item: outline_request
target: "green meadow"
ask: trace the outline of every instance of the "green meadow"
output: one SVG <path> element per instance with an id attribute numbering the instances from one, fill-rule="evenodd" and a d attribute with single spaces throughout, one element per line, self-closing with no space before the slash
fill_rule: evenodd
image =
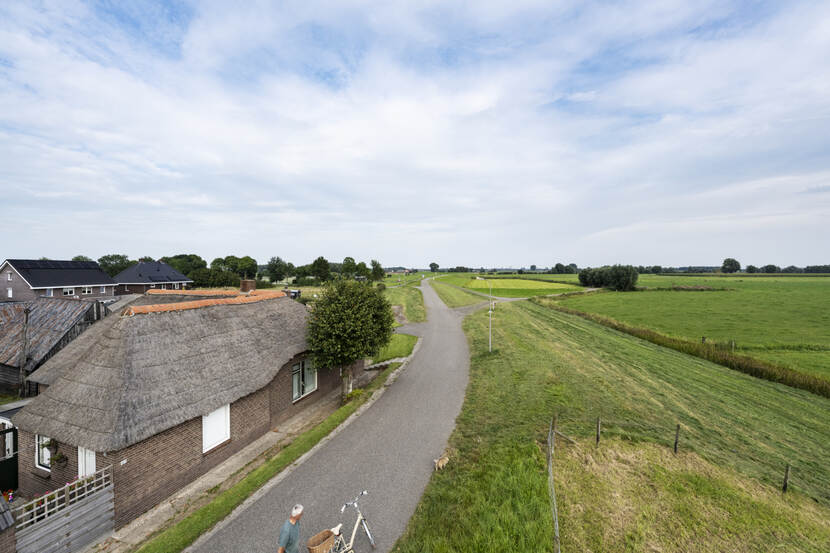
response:
<path id="1" fill-rule="evenodd" d="M 524 275 L 517 275 L 509 277 L 494 277 L 490 275 L 478 275 L 470 273 L 453 273 L 442 277 L 441 282 L 464 288 L 485 294 L 491 294 L 496 297 L 519 298 L 557 294 L 582 290 L 582 288 L 577 285 L 551 281 L 544 279 L 532 279 L 524 278 Z M 547 275 L 551 276 L 564 276 L 562 275 Z"/>
<path id="2" fill-rule="evenodd" d="M 402 307 L 404 315 L 408 322 L 422 322 L 426 321 L 426 312 L 423 301 L 423 297 L 421 292 L 416 285 L 417 281 L 413 281 L 407 285 L 392 287 L 388 287 L 384 290 L 384 294 L 389 301 L 391 305 L 397 305 Z"/>
<path id="3" fill-rule="evenodd" d="M 434 474 L 395 552 L 479 552 L 500 551 L 551 552 L 553 536 L 545 462 L 545 439 L 552 414 L 558 413 L 559 428 L 577 443 L 558 439 L 554 467 L 563 551 L 757 552 L 775 550 L 820 552 L 830 550 L 830 399 L 756 378 L 636 338 L 531 301 L 499 305 L 494 318 L 494 353 L 487 353 L 487 313 L 482 310 L 467 317 L 464 326 L 471 348 L 470 384 L 450 442 L 450 461 L 446 469 Z M 786 464 L 792 464 L 790 492 L 782 495 L 779 489 Z M 676 423 L 681 425 L 679 454 L 670 451 Z M 594 442 L 596 416 L 602 418 L 602 438 L 598 447 Z M 696 298 L 711 293 L 681 293 Z"/>
<path id="4" fill-rule="evenodd" d="M 572 309 L 602 315 L 635 326 L 650 328 L 666 335 L 693 340 L 705 340 L 726 344 L 734 340 L 737 353 L 777 363 L 790 368 L 830 380 L 830 278 L 822 277 L 698 277 L 641 275 L 637 286 L 659 289 L 639 292 L 610 292 L 560 299 L 561 304 Z M 719 289 L 714 291 L 689 291 L 659 290 L 673 287 L 702 287 Z"/>

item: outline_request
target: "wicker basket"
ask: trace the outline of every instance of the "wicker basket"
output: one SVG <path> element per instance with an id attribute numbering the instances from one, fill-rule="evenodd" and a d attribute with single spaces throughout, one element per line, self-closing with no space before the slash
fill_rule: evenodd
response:
<path id="1" fill-rule="evenodd" d="M 331 530 L 326 529 L 311 537 L 307 542 L 309 553 L 329 553 L 329 552 L 334 544 L 335 536 Z"/>

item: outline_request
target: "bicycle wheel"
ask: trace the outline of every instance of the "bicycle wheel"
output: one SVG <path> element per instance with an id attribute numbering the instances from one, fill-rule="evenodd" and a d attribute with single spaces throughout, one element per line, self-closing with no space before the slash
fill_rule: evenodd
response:
<path id="1" fill-rule="evenodd" d="M 366 519 L 362 519 L 362 526 L 373 549 L 376 547 L 375 541 L 369 529 Z"/>

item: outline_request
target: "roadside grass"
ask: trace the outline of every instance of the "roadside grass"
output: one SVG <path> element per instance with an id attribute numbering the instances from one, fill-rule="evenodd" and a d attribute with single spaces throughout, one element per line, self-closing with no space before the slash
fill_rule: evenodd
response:
<path id="1" fill-rule="evenodd" d="M 471 305 L 487 301 L 487 298 L 444 283 L 443 280 L 430 280 L 429 283 L 434 289 L 441 299 L 448 307 L 453 308 Z"/>
<path id="2" fill-rule="evenodd" d="M 248 497 L 309 450 L 343 422 L 371 397 L 371 392 L 379 388 L 401 363 L 393 363 L 381 373 L 366 387 L 366 393 L 355 395 L 353 400 L 339 408 L 321 423 L 297 437 L 282 449 L 273 457 L 247 475 L 235 485 L 220 493 L 211 502 L 195 511 L 187 517 L 156 534 L 138 548 L 138 553 L 179 553 L 228 515 Z"/>
<path id="3" fill-rule="evenodd" d="M 392 288 L 388 287 L 384 290 L 384 294 L 392 305 L 400 305 L 403 309 L 404 315 L 409 322 L 426 322 L 426 312 L 421 291 L 414 285 L 406 285 Z"/>
<path id="4" fill-rule="evenodd" d="M 23 398 L 21 398 L 16 395 L 10 395 L 0 394 L 0 405 L 16 401 Z"/>
<path id="5" fill-rule="evenodd" d="M 477 311 L 463 322 L 471 350 L 470 384 L 450 442 L 450 461 L 446 469 L 434 474 L 395 552 L 551 551 L 553 531 L 548 501 L 544 443 L 551 415 L 559 414 L 559 429 L 578 440 L 581 446 L 557 445 L 556 480 L 564 551 L 698 551 L 714 540 L 709 528 L 725 528 L 734 551 L 767 551 L 778 542 L 792 546 L 787 550 L 820 551 L 828 544 L 830 513 L 830 399 L 762 380 L 628 336 L 583 319 L 528 302 L 500 305 L 493 323 L 494 354 L 487 354 L 487 313 Z M 679 465 L 661 462 L 673 442 L 675 425 L 681 423 Z M 786 463 L 792 463 L 790 494 L 776 499 Z M 602 418 L 603 433 L 598 451 L 591 443 L 597 415 Z M 614 470 L 609 460 L 626 458 L 631 471 Z M 780 516 L 768 528 L 753 526 L 752 520 L 767 521 Z"/>
<path id="6" fill-rule="evenodd" d="M 727 344 L 734 339 L 737 353 L 764 360 L 830 381 L 830 290 L 830 279 L 823 277 L 783 277 L 747 278 L 745 274 L 738 277 L 688 277 L 641 275 L 639 286 L 690 286 L 728 287 L 732 290 L 697 293 L 668 291 L 634 292 L 615 292 L 562 299 L 561 305 L 575 310 L 602 315 L 633 326 L 650 328 L 668 336 L 700 342 L 705 335 L 707 343 Z"/>
<path id="7" fill-rule="evenodd" d="M 409 356 L 417 342 L 417 337 L 406 334 L 393 334 L 389 344 L 379 352 L 379 354 L 373 359 L 373 363 L 378 363 L 392 359 Z"/>

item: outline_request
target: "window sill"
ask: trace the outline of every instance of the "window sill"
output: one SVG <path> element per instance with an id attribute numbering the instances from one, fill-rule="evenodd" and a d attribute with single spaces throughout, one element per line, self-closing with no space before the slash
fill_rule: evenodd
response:
<path id="1" fill-rule="evenodd" d="M 206 451 L 202 452 L 202 458 L 212 454 L 217 451 L 224 448 L 228 444 L 232 441 L 230 437 L 228 439 L 212 447 Z"/>
<path id="2" fill-rule="evenodd" d="M 35 476 L 41 479 L 46 480 L 51 479 L 51 472 L 50 470 L 39 467 L 36 466 L 30 473 Z"/>
<path id="3" fill-rule="evenodd" d="M 292 400 L 292 404 L 298 403 L 312 394 L 317 391 L 317 387 L 314 388 L 314 389 L 308 392 L 296 399 Z"/>

